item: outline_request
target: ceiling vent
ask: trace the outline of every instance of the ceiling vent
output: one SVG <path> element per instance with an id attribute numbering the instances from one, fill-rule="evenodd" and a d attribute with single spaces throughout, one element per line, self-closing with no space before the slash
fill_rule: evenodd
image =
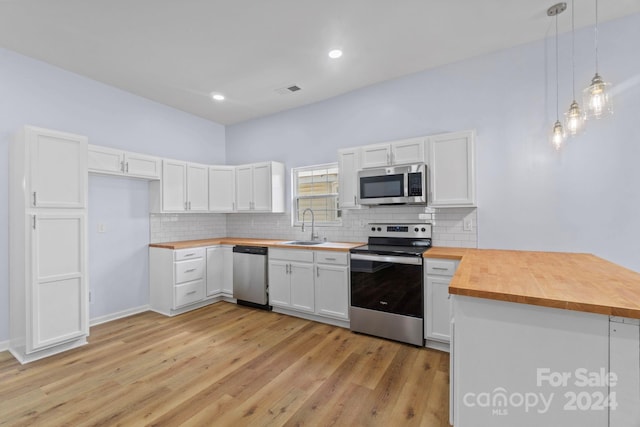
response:
<path id="1" fill-rule="evenodd" d="M 275 89 L 275 93 L 276 92 L 281 95 L 284 95 L 299 91 L 301 89 L 299 86 L 295 85 L 291 85 L 291 86 Z"/>

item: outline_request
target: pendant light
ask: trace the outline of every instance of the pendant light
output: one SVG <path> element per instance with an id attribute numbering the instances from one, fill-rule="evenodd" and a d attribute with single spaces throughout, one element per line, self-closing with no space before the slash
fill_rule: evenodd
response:
<path id="1" fill-rule="evenodd" d="M 612 104 L 610 94 L 610 84 L 605 82 L 598 73 L 598 0 L 595 0 L 595 62 L 596 70 L 595 75 L 592 80 L 590 86 L 583 90 L 583 102 L 585 110 L 585 119 L 597 119 L 608 116 L 613 113 Z"/>
<path id="2" fill-rule="evenodd" d="M 582 130 L 584 122 L 584 119 L 578 103 L 577 104 L 575 93 L 575 22 L 574 18 L 575 14 L 575 0 L 572 0 L 571 5 L 572 36 L 572 88 L 573 100 L 568 110 L 565 114 L 565 125 L 568 135 L 573 136 L 577 135 Z"/>
<path id="3" fill-rule="evenodd" d="M 555 122 L 552 130 L 551 141 L 554 148 L 558 150 L 562 147 L 565 137 L 563 126 L 559 119 L 559 65 L 558 32 L 558 15 L 566 9 L 566 3 L 562 2 L 550 7 L 547 11 L 547 16 L 555 16 L 555 42 L 556 64 L 556 122 Z"/>

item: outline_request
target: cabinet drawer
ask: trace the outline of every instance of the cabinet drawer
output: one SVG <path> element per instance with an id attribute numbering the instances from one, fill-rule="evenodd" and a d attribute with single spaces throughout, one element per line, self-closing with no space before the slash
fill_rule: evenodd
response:
<path id="1" fill-rule="evenodd" d="M 200 301 L 204 298 L 204 281 L 202 280 L 195 281 L 175 286 L 174 290 L 175 294 L 175 308 Z"/>
<path id="2" fill-rule="evenodd" d="M 204 277 L 204 258 L 198 258 L 198 259 L 176 262 L 175 265 L 175 284 L 201 279 Z"/>
<path id="3" fill-rule="evenodd" d="M 346 265 L 348 264 L 348 253 L 337 252 L 329 251 L 316 251 L 316 262 L 325 264 Z"/>
<path id="4" fill-rule="evenodd" d="M 426 259 L 426 271 L 427 275 L 432 275 L 453 276 L 457 267 L 458 261 L 454 260 Z"/>
<path id="5" fill-rule="evenodd" d="M 314 260 L 313 251 L 302 249 L 297 250 L 279 249 L 269 249 L 268 255 L 270 259 L 277 259 L 289 261 L 294 262 L 313 262 Z"/>
<path id="6" fill-rule="evenodd" d="M 178 250 L 174 251 L 174 260 L 179 261 L 189 259 L 200 258 L 204 258 L 205 248 L 191 248 L 187 249 Z"/>

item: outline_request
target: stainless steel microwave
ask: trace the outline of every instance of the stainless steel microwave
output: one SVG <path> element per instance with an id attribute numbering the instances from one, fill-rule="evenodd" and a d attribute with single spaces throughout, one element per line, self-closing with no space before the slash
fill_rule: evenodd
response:
<path id="1" fill-rule="evenodd" d="M 405 204 L 412 204 L 423 205 L 427 203 L 426 168 L 426 164 L 416 164 L 399 166 L 370 169 L 365 169 L 358 171 L 358 203 L 362 205 Z"/>

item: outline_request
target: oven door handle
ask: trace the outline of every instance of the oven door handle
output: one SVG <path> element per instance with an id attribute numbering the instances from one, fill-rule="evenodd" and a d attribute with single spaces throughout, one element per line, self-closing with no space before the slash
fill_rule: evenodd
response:
<path id="1" fill-rule="evenodd" d="M 398 264 L 417 265 L 422 265 L 423 261 L 421 257 L 409 257 L 393 256 L 377 255 L 355 254 L 351 254 L 351 260 L 373 261 L 378 262 L 385 262 Z"/>

